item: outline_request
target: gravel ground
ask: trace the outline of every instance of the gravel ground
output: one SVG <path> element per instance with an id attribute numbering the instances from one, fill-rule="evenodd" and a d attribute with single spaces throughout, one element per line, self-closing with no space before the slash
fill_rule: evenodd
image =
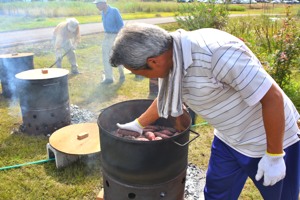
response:
<path id="1" fill-rule="evenodd" d="M 186 179 L 185 192 L 185 200 L 204 200 L 203 190 L 205 183 L 205 171 L 200 169 L 195 165 L 191 163 L 188 164 Z"/>

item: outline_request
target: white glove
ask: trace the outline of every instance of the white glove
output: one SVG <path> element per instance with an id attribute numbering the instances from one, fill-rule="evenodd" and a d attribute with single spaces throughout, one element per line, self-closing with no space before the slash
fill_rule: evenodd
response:
<path id="1" fill-rule="evenodd" d="M 117 123 L 117 126 L 121 129 L 123 129 L 137 132 L 141 134 L 143 133 L 143 127 L 138 121 L 138 119 L 136 119 L 133 121 L 125 124 L 121 124 Z"/>
<path id="2" fill-rule="evenodd" d="M 263 156 L 258 164 L 258 169 L 255 178 L 258 182 L 264 175 L 264 180 L 263 185 L 266 186 L 271 186 L 275 184 L 284 178 L 286 174 L 286 168 L 285 163 L 283 158 L 285 154 L 286 153 L 280 154 L 272 154 L 265 152 L 267 153 Z"/>

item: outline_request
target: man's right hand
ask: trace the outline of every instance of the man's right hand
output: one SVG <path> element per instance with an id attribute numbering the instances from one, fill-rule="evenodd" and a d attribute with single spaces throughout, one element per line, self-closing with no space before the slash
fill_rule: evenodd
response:
<path id="1" fill-rule="evenodd" d="M 139 123 L 138 119 L 136 119 L 133 121 L 125 124 L 121 124 L 117 123 L 117 126 L 121 129 L 123 129 L 137 132 L 141 134 L 143 133 L 143 126 Z"/>

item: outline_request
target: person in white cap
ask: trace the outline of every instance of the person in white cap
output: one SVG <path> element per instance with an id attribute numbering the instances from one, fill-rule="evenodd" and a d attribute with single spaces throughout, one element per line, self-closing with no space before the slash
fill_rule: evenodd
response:
<path id="1" fill-rule="evenodd" d="M 110 51 L 114 41 L 117 34 L 124 25 L 124 23 L 119 11 L 117 8 L 109 6 L 106 1 L 107 0 L 95 0 L 93 3 L 95 4 L 97 8 L 101 13 L 104 30 L 105 32 L 105 36 L 102 45 L 102 56 L 104 68 L 104 78 L 101 84 L 106 84 L 104 85 L 112 84 L 114 80 L 113 79 L 113 69 L 110 64 L 109 59 L 109 57 Z M 118 66 L 119 76 L 119 81 L 120 83 L 124 82 L 125 78 L 124 73 L 123 66 Z"/>
<path id="2" fill-rule="evenodd" d="M 80 35 L 79 22 L 74 18 L 67 18 L 66 21 L 59 23 L 54 30 L 53 35 L 53 41 L 55 50 L 56 58 L 56 66 L 59 68 L 63 67 L 62 66 L 63 51 L 67 56 L 68 60 L 71 65 L 71 73 L 74 74 L 79 74 L 77 60 L 76 62 L 76 57 L 75 50 L 77 46 L 80 41 Z"/>

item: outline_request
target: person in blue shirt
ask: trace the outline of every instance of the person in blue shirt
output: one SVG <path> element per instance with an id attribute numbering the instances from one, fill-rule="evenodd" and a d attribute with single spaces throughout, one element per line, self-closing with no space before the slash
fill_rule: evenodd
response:
<path id="1" fill-rule="evenodd" d="M 105 33 L 104 39 L 102 45 L 102 56 L 104 68 L 104 77 L 101 83 L 106 85 L 111 84 L 114 82 L 113 75 L 113 69 L 110 64 L 109 59 L 109 57 L 110 51 L 116 36 L 119 31 L 124 25 L 123 19 L 122 18 L 118 9 L 109 5 L 108 5 L 106 0 L 95 0 L 93 3 L 95 4 L 97 8 L 101 13 L 103 25 Z M 123 66 L 118 66 L 119 76 L 119 82 L 122 83 L 125 81 Z"/>

